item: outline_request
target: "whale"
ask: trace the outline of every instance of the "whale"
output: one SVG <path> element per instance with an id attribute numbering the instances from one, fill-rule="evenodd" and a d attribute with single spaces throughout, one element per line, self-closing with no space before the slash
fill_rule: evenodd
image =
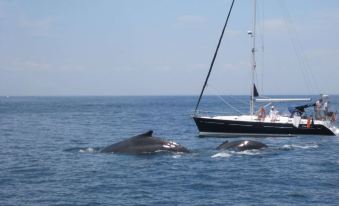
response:
<path id="1" fill-rule="evenodd" d="M 215 149 L 222 150 L 231 150 L 242 151 L 249 150 L 266 148 L 268 146 L 265 144 L 257 141 L 247 140 L 239 140 L 235 141 L 231 141 L 233 142 L 226 141 L 224 142 Z"/>
<path id="2" fill-rule="evenodd" d="M 133 154 L 149 154 L 161 152 L 184 153 L 189 153 L 189 150 L 183 146 L 172 141 L 169 141 L 153 136 L 153 131 L 151 130 L 145 133 L 137 135 L 127 139 L 102 148 L 99 152 L 104 153 L 110 153 Z"/>

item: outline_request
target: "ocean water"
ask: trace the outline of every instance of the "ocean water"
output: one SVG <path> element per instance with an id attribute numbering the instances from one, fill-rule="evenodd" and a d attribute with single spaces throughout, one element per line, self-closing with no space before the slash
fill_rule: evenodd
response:
<path id="1" fill-rule="evenodd" d="M 195 105 L 197 98 L 193 96 L 163 97 L 0 97 L 0 205 L 186 205 L 339 205 L 339 137 L 322 137 L 318 136 L 298 137 L 260 138 L 238 137 L 242 139 L 255 139 L 267 144 L 269 148 L 263 150 L 242 152 L 218 151 L 214 149 L 226 139 L 222 138 L 198 138 L 197 129 L 190 115 Z M 181 144 L 194 151 L 190 154 L 125 155 L 96 153 L 94 148 L 105 146 L 146 131 L 153 129 L 155 135 Z M 215 97 L 205 97 L 200 109 L 211 111 L 219 110 L 229 114 L 232 110 Z M 238 106 L 242 112 L 246 112 L 248 97 L 238 97 L 226 96 L 224 100 Z M 339 97 L 335 95 L 332 99 L 333 108 L 339 109 Z M 286 112 L 285 105 L 277 105 L 282 113 Z"/>

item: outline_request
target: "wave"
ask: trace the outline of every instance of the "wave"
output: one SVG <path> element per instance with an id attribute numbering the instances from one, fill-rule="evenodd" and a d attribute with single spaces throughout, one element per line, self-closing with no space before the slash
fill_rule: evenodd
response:
<path id="1" fill-rule="evenodd" d="M 338 127 L 335 131 L 335 135 L 338 136 L 339 136 L 339 129 Z"/>
<path id="2" fill-rule="evenodd" d="M 86 148 L 83 148 L 79 150 L 79 152 L 84 153 L 93 153 L 99 151 L 95 148 L 90 147 Z"/>
<path id="3" fill-rule="evenodd" d="M 285 144 L 287 145 L 283 145 L 282 148 L 283 149 L 288 150 L 297 148 L 300 149 L 315 149 L 319 147 L 317 144 L 309 144 L 305 145 L 289 144 Z"/>
<path id="4" fill-rule="evenodd" d="M 261 154 L 260 150 L 253 149 L 253 150 L 237 151 L 225 151 L 217 153 L 211 156 L 213 158 L 217 158 L 219 157 L 226 158 L 236 155 L 240 156 L 245 155 L 249 155 L 251 156 Z"/>
<path id="5" fill-rule="evenodd" d="M 176 154 L 171 157 L 175 159 L 182 157 L 181 156 L 183 155 L 178 154 Z"/>
<path id="6" fill-rule="evenodd" d="M 231 153 L 234 153 L 240 155 L 256 155 L 260 154 L 260 150 L 254 149 L 250 150 L 240 151 L 231 151 Z"/>
<path id="7" fill-rule="evenodd" d="M 221 157 L 226 158 L 232 156 L 232 155 L 226 152 L 221 152 L 217 153 L 211 156 L 212 158 L 216 158 Z"/>
<path id="8" fill-rule="evenodd" d="M 86 153 L 93 153 L 98 152 L 100 148 L 90 147 L 82 148 L 84 147 L 79 148 L 81 147 L 75 147 L 77 148 L 72 148 L 66 149 L 63 151 L 69 152 L 73 152 L 77 153 L 75 152 Z"/>

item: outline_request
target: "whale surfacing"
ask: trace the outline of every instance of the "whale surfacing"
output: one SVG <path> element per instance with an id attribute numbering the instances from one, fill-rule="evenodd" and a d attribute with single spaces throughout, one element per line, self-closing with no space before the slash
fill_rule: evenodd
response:
<path id="1" fill-rule="evenodd" d="M 105 153 L 113 153 L 136 154 L 150 154 L 152 153 L 164 151 L 178 153 L 186 153 L 190 152 L 188 149 L 174 142 L 161 139 L 162 138 L 154 137 L 152 136 L 153 132 L 152 130 L 149 131 L 143 134 L 138 135 L 122 141 L 108 146 L 100 150 L 100 152 Z"/>
<path id="2" fill-rule="evenodd" d="M 262 143 L 257 141 L 247 140 L 238 140 L 236 141 L 230 142 L 226 141 L 217 147 L 217 149 L 221 150 L 222 149 L 226 150 L 229 149 L 233 150 L 242 151 L 256 149 L 266 148 L 268 146 Z"/>

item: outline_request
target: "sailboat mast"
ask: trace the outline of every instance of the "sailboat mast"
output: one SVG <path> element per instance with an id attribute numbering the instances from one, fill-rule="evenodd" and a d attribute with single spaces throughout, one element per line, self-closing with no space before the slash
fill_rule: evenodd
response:
<path id="1" fill-rule="evenodd" d="M 250 114 L 253 115 L 254 115 L 254 92 L 255 86 L 254 79 L 256 64 L 255 52 L 256 42 L 256 8 L 257 2 L 258 1 L 254 0 L 254 5 L 253 22 L 253 26 L 251 34 L 252 42 L 252 51 L 251 49 L 252 55 L 252 60 L 251 77 L 251 90 L 250 107 Z"/>

